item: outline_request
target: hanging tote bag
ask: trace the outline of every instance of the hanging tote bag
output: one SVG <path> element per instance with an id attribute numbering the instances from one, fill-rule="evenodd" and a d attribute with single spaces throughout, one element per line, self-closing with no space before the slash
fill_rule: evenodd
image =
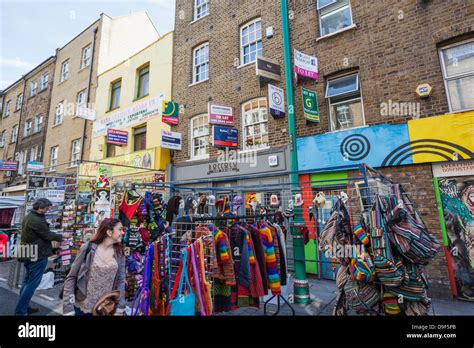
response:
<path id="1" fill-rule="evenodd" d="M 351 264 L 349 268 L 352 280 L 356 280 L 363 283 L 369 283 L 373 282 L 375 274 L 374 267 L 371 259 L 368 254 L 364 253 L 365 254 L 359 254 L 354 258 L 352 259 Z"/>
<path id="2" fill-rule="evenodd" d="M 178 272 L 179 279 L 178 288 L 176 294 L 176 283 L 171 297 L 169 313 L 170 316 L 195 316 L 196 297 L 192 290 L 187 271 L 188 267 L 187 266 L 188 254 L 189 250 L 187 248 L 182 250 L 182 256 L 180 268 L 181 272 Z M 187 292 L 186 296 L 183 292 L 183 286 L 185 282 L 188 294 Z"/>

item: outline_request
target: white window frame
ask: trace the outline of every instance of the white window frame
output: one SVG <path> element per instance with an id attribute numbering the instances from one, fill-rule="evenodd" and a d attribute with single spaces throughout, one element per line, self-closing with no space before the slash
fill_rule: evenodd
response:
<path id="1" fill-rule="evenodd" d="M 82 49 L 81 58 L 81 69 L 88 67 L 91 63 L 92 57 L 92 45 L 90 44 L 88 45 Z"/>
<path id="2" fill-rule="evenodd" d="M 0 141 L 0 147 L 4 147 L 5 146 L 6 134 L 6 130 L 4 130 L 1 132 Z"/>
<path id="3" fill-rule="evenodd" d="M 77 161 L 81 160 L 80 159 L 81 151 L 81 138 L 79 138 L 74 140 L 73 140 L 71 144 L 71 152 L 70 167 L 77 167 Z"/>
<path id="4" fill-rule="evenodd" d="M 46 73 L 42 75 L 40 81 L 41 81 L 40 86 L 40 91 L 46 90 L 48 88 L 49 82 L 49 75 L 50 74 Z"/>
<path id="5" fill-rule="evenodd" d="M 195 116 L 190 119 L 190 135 L 189 140 L 190 138 L 190 159 L 192 160 L 209 159 L 210 145 L 209 137 L 211 130 L 211 126 L 208 120 L 208 114 L 202 114 Z M 194 145 L 194 140 L 197 138 L 207 138 L 207 153 L 203 155 L 194 155 L 195 146 Z M 203 124 L 208 124 L 208 130 L 207 134 L 201 134 L 197 136 L 194 135 L 194 128 L 198 128 L 193 124 L 202 118 Z"/>
<path id="6" fill-rule="evenodd" d="M 87 103 L 87 89 L 84 89 L 77 93 L 76 100 L 76 113 L 75 111 L 76 116 L 81 114 L 80 111 Z"/>
<path id="7" fill-rule="evenodd" d="M 195 84 L 206 81 L 209 79 L 210 60 L 209 58 L 210 54 L 209 46 L 209 42 L 206 42 L 198 46 L 193 49 L 193 77 L 192 84 Z M 207 60 L 206 60 L 198 65 L 196 63 L 197 56 L 198 52 L 207 47 Z M 207 67 L 207 75 L 202 79 L 198 79 L 201 74 L 196 72 L 199 69 L 204 67 Z"/>
<path id="8" fill-rule="evenodd" d="M 65 61 L 64 61 L 61 66 L 60 77 L 60 82 L 66 81 L 68 79 L 69 73 L 69 59 Z"/>
<path id="9" fill-rule="evenodd" d="M 42 130 L 43 122 L 43 117 L 42 115 L 38 115 L 35 117 L 34 132 L 35 133 L 37 133 L 41 131 Z"/>
<path id="10" fill-rule="evenodd" d="M 320 36 L 322 37 L 329 36 L 342 31 L 348 27 L 346 27 L 340 29 L 331 33 L 323 34 L 322 25 L 322 19 L 330 16 L 347 8 L 349 8 L 351 23 L 349 26 L 354 25 L 353 18 L 351 2 L 350 0 L 347 0 L 348 3 L 342 5 L 337 3 L 337 1 L 346 1 L 344 0 L 338 0 L 326 6 L 319 8 L 318 7 Z"/>
<path id="11" fill-rule="evenodd" d="M 23 102 L 23 93 L 20 93 L 17 97 L 15 110 L 17 111 L 21 109 Z"/>
<path id="12" fill-rule="evenodd" d="M 31 135 L 32 129 L 33 127 L 33 123 L 32 119 L 29 119 L 25 121 L 24 132 L 23 137 L 27 137 Z"/>
<path id="13" fill-rule="evenodd" d="M 25 173 L 27 162 L 28 155 L 28 151 L 26 150 L 19 152 L 18 163 L 18 173 L 19 175 L 23 175 Z"/>
<path id="14" fill-rule="evenodd" d="M 449 93 L 448 85 L 448 81 L 455 80 L 467 77 L 474 76 L 474 71 L 464 73 L 453 76 L 448 77 L 447 75 L 446 66 L 444 58 L 443 51 L 454 47 L 459 46 L 473 42 L 474 42 L 474 39 L 470 39 L 463 41 L 459 42 L 443 47 L 439 49 L 439 53 L 442 69 L 443 77 L 448 104 L 450 112 L 461 112 L 465 111 L 472 110 L 472 108 L 468 108 L 459 110 L 453 110 L 452 106 L 451 97 Z"/>
<path id="15" fill-rule="evenodd" d="M 18 125 L 14 125 L 12 129 L 11 138 L 11 143 L 16 143 L 18 139 L 18 133 L 19 129 Z"/>
<path id="16" fill-rule="evenodd" d="M 64 115 L 64 102 L 62 101 L 57 105 L 54 121 L 54 126 L 59 125 L 63 123 Z"/>
<path id="17" fill-rule="evenodd" d="M 31 81 L 30 84 L 30 97 L 35 96 L 38 92 L 38 82 L 36 79 L 35 81 Z"/>
<path id="18" fill-rule="evenodd" d="M 242 125 L 242 151 L 259 150 L 266 149 L 270 147 L 270 135 L 268 127 L 269 125 L 268 115 L 269 117 L 268 108 L 268 101 L 266 97 L 259 97 L 246 102 L 241 105 Z M 258 125 L 265 124 L 266 122 L 266 127 L 267 131 L 266 135 L 268 135 L 268 143 L 264 144 L 260 144 L 259 146 L 251 145 L 247 145 L 247 139 L 248 137 L 246 133 L 246 127 L 254 127 Z M 245 111 L 245 106 L 252 103 L 256 102 L 257 101 L 259 105 L 257 110 L 265 110 L 266 120 L 261 117 L 259 113 L 259 120 L 256 122 L 252 122 L 248 124 L 246 122 L 246 117 L 247 113 Z M 266 101 L 266 107 L 260 107 L 260 102 L 264 100 Z M 260 133 L 260 138 L 264 137 L 265 133 Z M 250 114 L 251 112 L 256 109 L 251 109 Z M 255 134 L 254 137 L 255 140 Z"/>
<path id="19" fill-rule="evenodd" d="M 330 126 L 330 132 L 343 131 L 341 130 L 352 129 L 362 127 L 366 125 L 363 97 L 360 84 L 360 79 L 359 72 L 355 73 L 353 72 L 332 79 L 328 79 L 326 85 L 326 91 L 325 95 L 328 105 L 330 118 L 329 122 Z M 347 103 L 356 100 L 360 100 L 363 125 L 359 126 L 350 127 L 348 128 L 336 129 L 332 126 L 336 123 L 333 122 L 335 116 L 333 113 L 333 106 L 335 105 Z M 351 95 L 356 94 L 356 92 L 352 92 L 342 93 L 329 97 L 327 96 L 329 88 L 329 82 L 333 82 L 342 79 L 352 75 L 357 75 L 357 81 L 356 79 L 357 87 L 357 92 L 361 96 L 355 96 L 351 97 Z M 331 98 L 343 98 L 347 93 L 347 98 L 341 101 L 331 102 Z"/>
<path id="20" fill-rule="evenodd" d="M 49 171 L 56 171 L 59 151 L 59 146 L 52 146 L 50 150 L 50 164 Z"/>
<path id="21" fill-rule="evenodd" d="M 5 109 L 4 117 L 8 117 L 10 115 L 11 107 L 11 100 L 9 100 L 6 102 Z"/>
<path id="22" fill-rule="evenodd" d="M 258 53 L 258 41 L 262 42 L 262 52 L 261 56 L 263 56 L 263 33 L 262 22 L 261 18 L 257 18 L 255 19 L 250 21 L 243 24 L 240 28 L 239 42 L 240 50 L 240 65 L 242 66 L 254 63 L 259 56 Z M 249 40 L 244 46 L 243 41 L 243 33 L 244 29 L 250 27 L 250 25 L 258 23 L 259 21 L 260 23 L 260 37 L 261 38 L 257 39 L 257 35 L 255 36 L 255 40 L 251 41 Z M 257 44 L 256 55 L 256 59 L 254 60 L 250 60 L 247 62 L 244 61 L 244 51 L 245 47 L 250 47 L 250 46 L 255 43 Z"/>
<path id="23" fill-rule="evenodd" d="M 31 147 L 30 155 L 30 159 L 28 160 L 33 161 L 37 161 L 38 157 L 38 151 L 39 147 L 38 145 Z"/>
<path id="24" fill-rule="evenodd" d="M 209 0 L 202 0 L 201 4 L 198 5 L 197 2 L 200 0 L 194 0 L 193 3 L 193 21 L 196 21 L 203 18 L 208 15 L 209 15 Z M 198 11 L 199 10 L 203 8 L 204 7 L 206 7 L 206 11 L 203 15 L 203 13 L 199 14 Z"/>

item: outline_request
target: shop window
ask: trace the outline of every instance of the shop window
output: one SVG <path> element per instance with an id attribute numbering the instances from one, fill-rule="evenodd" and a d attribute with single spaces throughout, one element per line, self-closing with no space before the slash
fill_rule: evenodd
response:
<path id="1" fill-rule="evenodd" d="M 209 130 L 208 115 L 204 114 L 195 117 L 191 119 L 191 123 L 190 127 L 191 131 L 191 159 L 209 158 Z"/>
<path id="2" fill-rule="evenodd" d="M 86 46 L 88 47 L 83 48 L 82 53 L 81 65 L 81 69 L 86 67 L 90 65 L 91 61 L 91 57 L 92 47 L 91 45 Z"/>
<path id="3" fill-rule="evenodd" d="M 194 0 L 194 13 L 193 20 L 197 20 L 209 14 L 209 0 Z"/>
<path id="4" fill-rule="evenodd" d="M 68 79 L 69 69 L 69 62 L 68 60 L 64 62 L 63 61 L 61 68 L 60 78 L 60 82 L 64 81 Z"/>
<path id="5" fill-rule="evenodd" d="M 146 66 L 138 70 L 138 82 L 137 95 L 137 99 L 148 95 L 149 93 L 149 66 Z"/>
<path id="6" fill-rule="evenodd" d="M 114 82 L 111 85 L 110 99 L 110 103 L 109 110 L 113 110 L 119 108 L 120 104 L 121 86 L 121 80 Z"/>
<path id="7" fill-rule="evenodd" d="M 147 149 L 146 144 L 146 139 L 147 129 L 146 125 L 138 128 L 134 128 L 133 132 L 134 138 L 134 151 L 139 151 Z"/>
<path id="8" fill-rule="evenodd" d="M 76 167 L 81 155 L 81 139 L 77 139 L 73 141 L 72 140 L 71 153 L 71 158 L 70 167 Z"/>
<path id="9" fill-rule="evenodd" d="M 358 74 L 350 75 L 333 79 L 328 81 L 326 89 L 326 97 L 329 102 L 331 126 L 332 131 L 358 127 L 365 125 L 362 100 L 359 84 L 359 78 Z"/>
<path id="10" fill-rule="evenodd" d="M 474 40 L 446 47 L 440 50 L 440 55 L 443 69 L 443 73 L 450 111 L 455 112 L 474 109 Z"/>
<path id="11" fill-rule="evenodd" d="M 323 36 L 328 35 L 334 33 L 352 25 L 353 24 L 352 17 L 351 6 L 349 0 L 318 0 L 317 5 L 318 13 L 319 11 L 320 35 Z"/>
<path id="12" fill-rule="evenodd" d="M 243 150 L 249 150 L 269 147 L 268 119 L 267 102 L 266 98 L 260 98 L 248 102 L 242 105 L 243 129 Z"/>
<path id="13" fill-rule="evenodd" d="M 193 50 L 193 83 L 201 82 L 209 79 L 209 42 L 201 45 Z"/>
<path id="14" fill-rule="evenodd" d="M 248 23 L 241 27 L 240 32 L 240 50 L 241 52 L 240 57 L 241 65 L 245 65 L 256 61 L 257 57 L 261 57 L 263 54 L 262 27 L 261 19 L 260 18 Z"/>
<path id="15" fill-rule="evenodd" d="M 56 171 L 58 162 L 58 153 L 59 149 L 58 146 L 55 146 L 51 148 L 50 153 L 50 166 L 49 171 Z"/>

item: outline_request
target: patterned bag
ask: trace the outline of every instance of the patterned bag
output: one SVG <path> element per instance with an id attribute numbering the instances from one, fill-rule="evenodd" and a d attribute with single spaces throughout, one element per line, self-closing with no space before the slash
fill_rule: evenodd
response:
<path id="1" fill-rule="evenodd" d="M 352 259 L 350 266 L 350 272 L 352 280 L 356 280 L 363 283 L 369 283 L 373 282 L 375 274 L 374 266 L 370 257 L 366 254 L 361 254 L 356 257 Z"/>
<path id="2" fill-rule="evenodd" d="M 368 233 L 362 224 L 356 224 L 358 225 L 354 226 L 354 234 L 359 241 L 363 244 L 366 245 L 370 242 Z"/>
<path id="3" fill-rule="evenodd" d="M 373 285 L 365 284 L 361 284 L 353 280 L 349 280 L 344 289 L 349 307 L 353 309 L 358 313 L 371 312 L 373 307 L 377 304 L 380 298 L 377 289 Z"/>
<path id="4" fill-rule="evenodd" d="M 400 286 L 399 287 L 390 289 L 390 292 L 396 295 L 402 296 L 404 300 L 413 301 L 419 301 L 427 297 L 426 291 L 426 287 L 421 270 L 416 266 L 414 264 L 410 264 L 407 268 L 407 272 Z"/>
<path id="5" fill-rule="evenodd" d="M 383 296 L 382 305 L 383 303 L 384 312 L 388 315 L 398 315 L 402 312 L 399 305 L 397 296 L 389 292 L 384 292 Z"/>

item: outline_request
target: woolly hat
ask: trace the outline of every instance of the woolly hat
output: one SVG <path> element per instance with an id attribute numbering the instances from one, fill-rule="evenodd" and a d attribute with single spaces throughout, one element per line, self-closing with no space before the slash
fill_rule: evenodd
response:
<path id="1" fill-rule="evenodd" d="M 178 215 L 179 211 L 179 203 L 182 197 L 178 196 L 174 196 L 169 199 L 169 200 L 167 204 L 166 221 L 171 225 L 173 221 L 174 215 Z"/>

